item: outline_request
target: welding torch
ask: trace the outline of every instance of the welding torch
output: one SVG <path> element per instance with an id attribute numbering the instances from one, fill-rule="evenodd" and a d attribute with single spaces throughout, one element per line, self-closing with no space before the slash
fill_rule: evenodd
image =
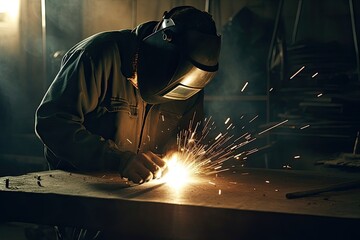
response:
<path id="1" fill-rule="evenodd" d="M 163 177 L 168 172 L 168 168 L 166 164 L 165 166 L 161 168 L 161 172 L 160 170 L 155 176 L 154 174 L 154 179 L 159 179 Z M 156 154 L 158 157 L 164 160 L 164 157 L 167 155 L 165 154 Z"/>

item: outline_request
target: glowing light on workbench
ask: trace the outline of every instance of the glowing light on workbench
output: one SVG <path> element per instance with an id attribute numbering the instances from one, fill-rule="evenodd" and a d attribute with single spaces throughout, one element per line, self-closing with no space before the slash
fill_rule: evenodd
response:
<path id="1" fill-rule="evenodd" d="M 188 183 L 192 177 L 193 173 L 194 175 L 194 170 L 190 164 L 184 164 L 183 160 L 182 162 L 178 153 L 173 153 L 169 158 L 167 161 L 167 173 L 163 176 L 163 180 L 170 186 L 176 189 L 178 189 L 182 187 Z"/>

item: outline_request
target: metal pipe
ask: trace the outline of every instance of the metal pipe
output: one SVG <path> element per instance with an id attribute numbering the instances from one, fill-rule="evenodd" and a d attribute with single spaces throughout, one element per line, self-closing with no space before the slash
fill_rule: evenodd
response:
<path id="1" fill-rule="evenodd" d="M 267 86 L 266 93 L 266 122 L 269 123 L 270 121 L 270 92 L 269 90 L 270 88 L 271 63 L 273 51 L 274 46 L 278 32 L 279 25 L 282 12 L 282 8 L 283 6 L 284 0 L 279 0 L 279 2 L 275 20 L 274 25 L 274 27 L 268 54 L 267 63 L 267 81 L 266 88 Z M 268 168 L 269 164 L 268 162 L 268 158 L 267 154 L 265 154 L 264 163 L 265 163 L 265 167 Z M 270 141 L 270 136 L 267 136 L 267 142 L 269 145 Z"/>
<path id="2" fill-rule="evenodd" d="M 47 56 L 46 41 L 46 0 L 41 0 L 41 20 L 42 38 L 42 63 L 43 67 L 42 71 L 43 75 L 43 88 L 44 92 L 45 92 L 48 86 L 47 81 L 47 69 L 46 71 L 47 63 L 47 59 L 46 54 Z"/>
<path id="3" fill-rule="evenodd" d="M 135 28 L 137 24 L 137 0 L 133 0 L 132 3 L 132 27 Z"/>
<path id="4" fill-rule="evenodd" d="M 203 10 L 209 13 L 210 13 L 210 0 L 206 0 L 205 3 L 205 10 Z"/>
<path id="5" fill-rule="evenodd" d="M 360 188 L 360 180 L 354 180 L 356 181 L 347 182 L 336 184 L 329 186 L 321 188 L 308 190 L 296 192 L 287 193 L 286 196 L 287 199 L 294 199 L 299 198 L 313 196 L 322 193 L 337 191 L 342 191 Z"/>
<path id="6" fill-rule="evenodd" d="M 280 0 L 279 3 L 274 24 L 274 28 L 271 41 L 269 48 L 268 56 L 267 61 L 267 85 L 266 94 L 267 98 L 266 109 L 266 119 L 268 123 L 270 120 L 270 105 L 269 101 L 270 95 L 269 91 L 270 87 L 271 62 L 272 58 L 273 50 L 277 35 L 280 21 L 284 0 Z"/>

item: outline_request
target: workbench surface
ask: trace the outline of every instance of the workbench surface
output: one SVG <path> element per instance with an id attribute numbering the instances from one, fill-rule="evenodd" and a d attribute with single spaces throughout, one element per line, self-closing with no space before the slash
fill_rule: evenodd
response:
<path id="1" fill-rule="evenodd" d="M 32 173 L 25 175 L 4 177 L 0 178 L 0 191 L 1 211 L 0 220 L 67 226 L 74 226 L 111 231 L 128 236 L 136 236 L 160 239 L 199 239 L 220 238 L 236 239 L 240 237 L 283 236 L 295 238 L 300 235 L 327 237 L 356 238 L 360 235 L 357 229 L 360 223 L 360 189 L 356 188 L 343 191 L 329 192 L 296 199 L 286 199 L 286 193 L 313 189 L 360 179 L 344 177 L 335 177 L 330 175 L 289 170 L 241 169 L 234 169 L 214 176 L 198 176 L 181 189 L 174 189 L 161 180 L 156 180 L 140 185 L 134 185 L 120 178 L 116 173 L 87 174 L 73 173 L 56 170 Z"/>

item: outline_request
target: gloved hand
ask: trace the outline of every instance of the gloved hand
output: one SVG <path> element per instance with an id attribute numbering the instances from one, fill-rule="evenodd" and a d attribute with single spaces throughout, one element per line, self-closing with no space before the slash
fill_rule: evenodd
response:
<path id="1" fill-rule="evenodd" d="M 121 176 L 127 178 L 131 181 L 139 184 L 150 181 L 152 179 L 157 178 L 161 178 L 162 172 L 166 167 L 166 162 L 157 155 L 150 151 L 149 151 L 145 153 L 139 153 L 128 162 L 121 174 Z"/>

